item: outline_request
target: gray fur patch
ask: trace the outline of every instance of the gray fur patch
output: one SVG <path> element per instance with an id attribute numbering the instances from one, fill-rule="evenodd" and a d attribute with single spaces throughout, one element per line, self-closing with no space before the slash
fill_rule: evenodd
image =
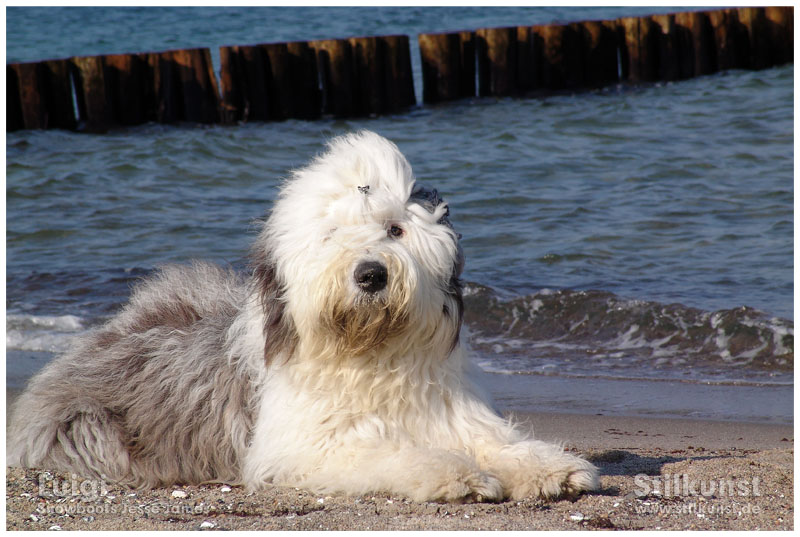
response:
<path id="1" fill-rule="evenodd" d="M 46 467 L 73 471 L 77 474 L 146 487 L 177 483 L 199 483 L 209 481 L 237 482 L 240 478 L 240 463 L 248 446 L 256 409 L 254 386 L 238 365 L 238 356 L 229 360 L 224 346 L 225 334 L 248 293 L 245 281 L 231 272 L 202 262 L 188 267 L 167 266 L 135 288 L 130 302 L 117 317 L 75 344 L 67 353 L 55 359 L 33 378 L 14 406 L 9 431 L 8 464 L 30 467 Z"/>
<path id="2" fill-rule="evenodd" d="M 428 212 L 433 213 L 438 206 L 445 201 L 439 196 L 437 189 L 430 189 L 418 183 L 414 187 L 414 188 L 409 198 L 409 200 L 418 204 L 425 208 Z M 437 223 L 445 225 L 452 229 L 453 227 L 449 220 L 449 206 L 444 215 Z"/>
<path id="3" fill-rule="evenodd" d="M 445 202 L 436 189 L 432 189 L 418 183 L 416 183 L 408 200 L 419 204 L 429 212 L 433 213 L 438 206 Z M 453 271 L 456 278 L 460 276 L 463 270 L 465 263 L 465 258 L 463 250 L 459 242 L 457 245 L 457 254 Z M 449 218 L 449 205 L 443 217 L 436 222 L 455 230 Z M 461 235 L 456 233 L 457 238 L 461 240 Z"/>
<path id="4" fill-rule="evenodd" d="M 264 357 L 267 364 L 282 350 L 287 356 L 292 353 L 297 343 L 297 335 L 292 321 L 285 313 L 285 305 L 284 292 L 281 284 L 278 280 L 275 265 L 271 258 L 270 253 L 264 250 L 255 250 L 252 255 L 253 274 L 265 319 L 264 326 L 265 342 Z"/>

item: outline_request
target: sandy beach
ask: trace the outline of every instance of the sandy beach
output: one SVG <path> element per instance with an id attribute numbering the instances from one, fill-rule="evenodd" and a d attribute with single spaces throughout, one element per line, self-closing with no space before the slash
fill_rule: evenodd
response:
<path id="1" fill-rule="evenodd" d="M 789 425 L 557 414 L 516 414 L 516 420 L 533 427 L 538 438 L 562 441 L 568 450 L 581 453 L 601 469 L 601 489 L 579 497 L 553 501 L 531 500 L 473 504 L 413 503 L 404 498 L 381 494 L 357 497 L 317 495 L 292 488 L 273 487 L 254 493 L 222 484 L 173 487 L 142 492 L 51 471 L 7 468 L 7 530 L 96 530 L 203 529 L 230 530 L 511 530 L 642 529 L 793 530 L 793 427 Z"/>

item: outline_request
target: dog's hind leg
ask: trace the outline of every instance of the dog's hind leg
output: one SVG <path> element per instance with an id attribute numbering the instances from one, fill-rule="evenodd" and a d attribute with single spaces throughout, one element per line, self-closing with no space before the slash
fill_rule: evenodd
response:
<path id="1" fill-rule="evenodd" d="M 121 427 L 111 413 L 103 409 L 93 409 L 73 413 L 68 419 L 58 420 L 48 416 L 31 416 L 29 420 L 19 419 L 13 424 L 9 436 L 13 442 L 9 447 L 8 464 L 51 469 L 52 468 L 74 472 L 78 475 L 131 483 L 131 460 Z"/>
<path id="2" fill-rule="evenodd" d="M 52 458 L 63 457 L 62 461 L 57 461 L 56 467 L 70 467 L 80 474 L 89 475 L 120 482 L 130 481 L 130 456 L 123 440 L 121 429 L 116 425 L 115 420 L 106 414 L 105 416 L 94 413 L 79 413 L 68 423 L 59 424 L 56 434 L 55 441 L 52 445 Z"/>

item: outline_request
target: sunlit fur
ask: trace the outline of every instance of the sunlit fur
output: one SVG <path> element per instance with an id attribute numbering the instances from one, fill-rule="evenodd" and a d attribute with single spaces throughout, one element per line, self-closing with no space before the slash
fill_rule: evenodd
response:
<path id="1" fill-rule="evenodd" d="M 58 469 L 139 486 L 225 481 L 256 489 L 270 483 L 302 487 L 318 492 L 358 494 L 382 490 L 420 500 L 494 500 L 532 496 L 553 497 L 596 487 L 596 470 L 589 462 L 533 438 L 496 414 L 477 383 L 459 337 L 462 309 L 459 275 L 464 260 L 445 205 L 435 192 L 417 190 L 410 166 L 394 144 L 373 133 L 362 132 L 333 139 L 326 152 L 289 177 L 253 246 L 251 274 L 245 278 L 205 263 L 166 267 L 136 288 L 128 305 L 111 321 L 82 339 L 38 374 L 16 403 L 9 432 L 8 464 Z M 355 268 L 367 260 L 384 264 L 388 274 L 385 289 L 366 293 L 354 280 Z M 420 191 L 433 203 L 420 203 Z"/>

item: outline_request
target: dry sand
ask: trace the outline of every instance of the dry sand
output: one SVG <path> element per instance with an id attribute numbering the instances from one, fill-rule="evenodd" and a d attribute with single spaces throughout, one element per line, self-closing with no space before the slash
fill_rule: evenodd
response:
<path id="1" fill-rule="evenodd" d="M 98 484 L 53 471 L 7 469 L 7 528 L 36 530 L 59 529 L 126 530 L 170 529 L 397 530 L 662 529 L 793 529 L 793 426 L 553 414 L 516 416 L 522 422 L 533 424 L 539 438 L 564 441 L 568 450 L 580 452 L 601 468 L 601 489 L 577 498 L 550 501 L 532 500 L 474 504 L 414 503 L 402 497 L 379 494 L 357 497 L 317 495 L 292 488 L 271 487 L 256 494 L 225 485 L 183 486 L 141 492 L 108 484 L 106 491 Z"/>

